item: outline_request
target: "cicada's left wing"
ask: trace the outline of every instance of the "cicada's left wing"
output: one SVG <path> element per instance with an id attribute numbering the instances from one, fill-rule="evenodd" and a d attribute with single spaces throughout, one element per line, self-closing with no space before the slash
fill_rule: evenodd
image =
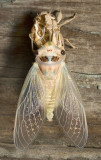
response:
<path id="1" fill-rule="evenodd" d="M 18 150 L 25 150 L 29 145 L 35 138 L 39 131 L 42 125 L 45 118 L 44 105 L 44 84 L 42 84 L 42 80 L 38 71 L 38 68 L 33 65 L 30 70 L 27 76 L 22 89 L 19 99 L 16 114 L 14 130 L 14 143 Z"/>
<path id="2" fill-rule="evenodd" d="M 78 89 L 73 79 L 67 69 L 65 63 L 62 68 L 60 79 L 58 83 L 57 92 L 57 101 L 60 101 L 58 107 L 56 108 L 55 115 L 57 119 L 59 124 L 63 130 L 66 136 L 67 135 L 69 137 L 76 147 L 83 148 L 85 145 L 87 141 L 88 134 L 88 130 L 87 125 L 85 113 L 82 102 L 81 97 L 79 93 Z"/>

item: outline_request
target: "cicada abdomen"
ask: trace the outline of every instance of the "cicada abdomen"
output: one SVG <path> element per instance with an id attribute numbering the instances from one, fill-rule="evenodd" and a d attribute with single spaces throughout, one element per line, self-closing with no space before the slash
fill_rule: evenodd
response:
<path id="1" fill-rule="evenodd" d="M 47 12 L 43 12 L 36 17 L 34 25 L 29 36 L 30 36 L 32 44 L 32 51 L 36 45 L 38 54 L 36 56 L 35 62 L 32 66 L 27 76 L 22 89 L 19 99 L 17 107 L 15 122 L 14 131 L 14 141 L 15 145 L 18 149 L 22 150 L 26 149 L 29 145 L 36 137 L 45 119 L 47 119 L 49 122 L 53 120 L 53 116 L 55 116 L 64 133 L 68 136 L 75 145 L 80 148 L 84 147 L 86 143 L 88 135 L 88 132 L 86 118 L 80 94 L 75 83 L 66 66 L 65 62 L 66 54 L 64 46 L 64 39 L 59 29 L 65 24 L 73 19 L 76 16 L 74 15 L 71 19 L 67 20 L 61 24 L 60 21 L 62 17 L 61 12 L 57 12 L 55 16 Z M 75 47 L 66 39 L 73 48 Z"/>

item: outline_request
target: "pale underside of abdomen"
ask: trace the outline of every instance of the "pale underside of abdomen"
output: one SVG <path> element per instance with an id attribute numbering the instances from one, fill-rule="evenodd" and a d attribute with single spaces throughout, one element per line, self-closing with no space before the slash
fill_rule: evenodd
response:
<path id="1" fill-rule="evenodd" d="M 45 88 L 45 106 L 46 116 L 48 121 L 52 121 L 54 115 L 53 111 L 54 113 L 55 107 L 55 82 L 56 84 L 55 80 L 48 80 L 50 81 L 46 81 Z"/>

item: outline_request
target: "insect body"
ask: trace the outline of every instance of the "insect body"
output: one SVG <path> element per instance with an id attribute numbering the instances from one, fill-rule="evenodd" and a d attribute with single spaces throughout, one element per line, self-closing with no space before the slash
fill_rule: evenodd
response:
<path id="1" fill-rule="evenodd" d="M 46 12 L 42 12 L 41 14 L 36 17 L 35 23 L 32 29 L 30 36 L 32 43 L 32 50 L 36 45 L 38 54 L 36 56 L 36 62 L 32 66 L 27 76 L 22 89 L 19 99 L 18 104 L 15 121 L 14 132 L 14 141 L 15 145 L 18 149 L 22 150 L 26 149 L 29 145 L 35 138 L 39 131 L 45 119 L 49 121 L 53 121 L 53 116 L 55 116 L 64 133 L 70 138 L 77 147 L 81 148 L 85 146 L 87 140 L 88 134 L 87 124 L 86 119 L 85 113 L 80 95 L 76 85 L 66 66 L 65 61 L 66 54 L 64 47 L 64 40 L 60 32 L 60 27 L 68 21 L 67 21 L 62 24 L 58 25 L 59 21 L 60 22 L 62 15 L 60 11 L 55 18 L 51 13 Z M 72 47 L 74 46 L 67 40 Z"/>

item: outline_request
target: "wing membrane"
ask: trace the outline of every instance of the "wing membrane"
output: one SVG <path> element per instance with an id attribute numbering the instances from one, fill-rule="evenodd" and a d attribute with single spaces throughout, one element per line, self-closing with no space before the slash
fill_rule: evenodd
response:
<path id="1" fill-rule="evenodd" d="M 34 140 L 40 129 L 42 125 L 45 118 L 43 99 L 44 99 L 44 90 L 42 82 L 40 76 L 38 72 L 38 69 L 33 65 L 30 70 L 27 76 L 25 81 L 19 98 L 17 111 L 16 112 L 15 124 L 14 129 L 14 141 L 15 145 L 19 150 L 23 150 L 27 148 L 30 143 Z"/>
<path id="2" fill-rule="evenodd" d="M 67 69 L 65 65 L 63 65 L 61 73 L 62 73 L 59 81 L 60 91 L 58 91 L 58 99 L 61 99 L 59 105 L 56 110 L 55 114 L 58 121 L 58 122 L 66 135 L 68 136 L 75 145 L 76 146 L 80 148 L 84 147 L 86 143 L 88 135 L 88 131 L 86 119 L 85 113 L 82 102 L 80 94 L 76 85 L 73 79 Z"/>

